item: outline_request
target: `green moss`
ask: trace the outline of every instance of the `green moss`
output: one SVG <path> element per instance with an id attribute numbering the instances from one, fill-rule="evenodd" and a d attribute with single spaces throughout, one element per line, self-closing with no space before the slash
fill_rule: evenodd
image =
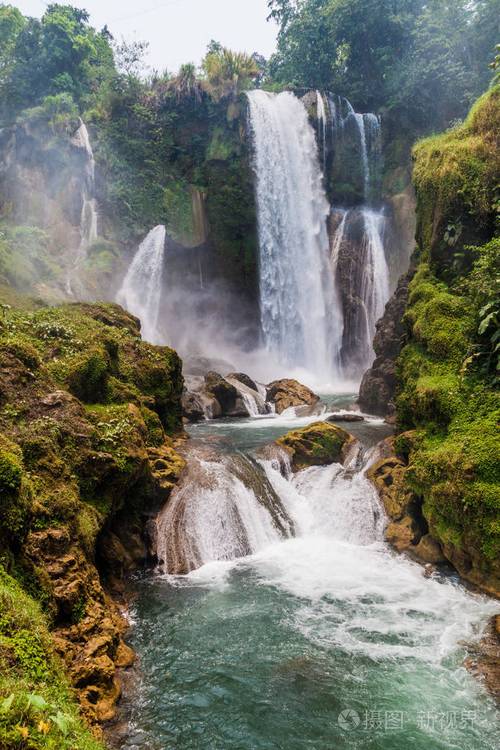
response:
<path id="1" fill-rule="evenodd" d="M 447 552 L 462 574 L 491 591 L 500 588 L 500 471 L 498 459 L 498 425 L 500 421 L 500 395 L 495 387 L 495 375 L 492 371 L 492 346 L 499 339 L 492 326 L 488 327 L 486 341 L 480 326 L 482 308 L 500 296 L 498 237 L 493 237 L 496 187 L 499 164 L 498 149 L 494 147 L 500 120 L 500 90 L 497 86 L 479 101 L 462 127 L 420 143 L 415 150 L 415 181 L 419 200 L 418 207 L 420 264 L 411 285 L 405 321 L 408 332 L 407 342 L 398 361 L 399 389 L 397 400 L 399 426 L 401 430 L 417 429 L 415 441 L 408 445 L 403 435 L 396 441 L 397 449 L 408 462 L 406 480 L 423 502 L 423 512 L 432 534 L 444 544 Z M 466 240 L 471 237 L 483 237 L 488 241 L 482 247 L 467 247 Z"/>
<path id="2" fill-rule="evenodd" d="M 29 747 L 33 750 L 102 750 L 102 745 L 94 739 L 81 720 L 75 699 L 64 675 L 62 665 L 54 652 L 46 621 L 38 606 L 0 566 L 0 702 L 6 701 L 0 713 L 0 747 L 11 748 Z M 21 732 L 26 734 L 25 742 Z"/>
<path id="3" fill-rule="evenodd" d="M 68 387 L 72 394 L 81 400 L 87 403 L 96 403 L 107 400 L 107 386 L 110 369 L 110 359 L 108 353 L 98 348 L 94 349 L 84 353 L 74 364 L 72 369 L 67 378 Z"/>
<path id="4" fill-rule="evenodd" d="M 418 234 L 421 247 L 430 252 L 432 258 L 443 267 L 449 266 L 458 260 L 457 253 L 468 243 L 487 240 L 493 229 L 495 220 L 495 206 L 498 199 L 498 175 L 500 171 L 500 155 L 496 136 L 500 129 L 500 87 L 498 86 L 488 92 L 478 101 L 464 124 L 445 133 L 421 141 L 414 149 L 414 182 L 417 194 L 418 208 Z M 455 228 L 451 236 L 446 228 L 451 226 Z"/>
<path id="5" fill-rule="evenodd" d="M 295 470 L 299 470 L 311 466 L 325 465 L 340 461 L 343 449 L 350 439 L 350 435 L 345 431 L 335 425 L 324 422 L 319 422 L 300 429 L 292 431 L 277 440 L 277 444 L 286 449 L 291 456 L 292 464 Z"/>
<path id="6" fill-rule="evenodd" d="M 28 480 L 25 476 L 21 452 L 18 447 L 0 433 L 0 537 L 11 535 L 20 542 L 26 528 L 30 506 L 30 489 Z"/>

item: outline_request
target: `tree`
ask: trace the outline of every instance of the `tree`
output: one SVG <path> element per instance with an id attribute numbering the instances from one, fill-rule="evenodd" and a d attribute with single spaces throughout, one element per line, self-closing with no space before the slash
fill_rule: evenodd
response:
<path id="1" fill-rule="evenodd" d="M 414 124 L 415 133 L 430 127 L 443 128 L 453 119 L 463 116 L 471 103 L 488 85 L 488 65 L 495 42 L 500 38 L 500 0 L 362 0 L 268 0 L 271 18 L 279 22 L 278 49 L 269 64 L 270 77 L 274 82 L 294 87 L 330 89 L 349 98 L 358 109 L 404 110 L 407 122 Z"/>
<path id="2" fill-rule="evenodd" d="M 178 101 L 185 98 L 194 98 L 197 102 L 201 101 L 203 94 L 203 88 L 202 83 L 198 77 L 196 67 L 193 63 L 188 63 L 181 66 L 177 75 L 169 82 L 168 86 L 175 94 Z"/>
<path id="3" fill-rule="evenodd" d="M 89 101 L 104 80 L 115 74 L 113 54 L 110 44 L 109 31 L 97 32 L 89 25 L 87 12 L 66 5 L 50 4 L 41 20 L 30 18 L 24 19 L 22 24 L 16 23 L 19 28 L 9 49 L 10 63 L 2 88 L 3 110 L 17 110 L 38 104 L 47 96 L 66 93 L 72 96 L 77 103 L 84 104 Z"/>
<path id="4" fill-rule="evenodd" d="M 0 90 L 9 76 L 13 62 L 13 53 L 18 35 L 22 30 L 26 22 L 25 19 L 18 9 L 8 5 L 2 5 L 0 8 Z"/>
<path id="5" fill-rule="evenodd" d="M 207 91 L 216 102 L 224 98 L 236 97 L 243 91 L 249 88 L 260 73 L 260 68 L 253 57 L 245 53 L 238 53 L 222 47 L 219 51 L 209 52 L 204 59 L 202 65 L 206 77 L 205 86 Z"/>

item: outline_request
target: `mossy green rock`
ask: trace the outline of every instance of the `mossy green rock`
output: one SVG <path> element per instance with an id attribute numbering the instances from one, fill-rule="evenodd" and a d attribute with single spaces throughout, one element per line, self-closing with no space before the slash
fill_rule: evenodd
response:
<path id="1" fill-rule="evenodd" d="M 353 443 L 354 439 L 350 434 L 337 426 L 324 422 L 318 422 L 301 429 L 291 431 L 277 440 L 277 444 L 283 448 L 289 453 L 294 471 L 299 471 L 307 467 L 328 465 L 342 461 L 348 446 Z"/>
<path id="2" fill-rule="evenodd" d="M 45 609 L 57 653 L 63 658 L 86 719 L 93 725 L 112 719 L 120 690 L 115 668 L 125 665 L 127 650 L 122 638 L 126 625 L 104 588 L 101 573 L 114 578 L 146 560 L 149 553 L 141 535 L 149 512 L 165 502 L 184 466 L 170 437 L 181 429 L 182 363 L 175 352 L 165 347 L 155 347 L 141 340 L 138 321 L 116 305 L 65 305 L 59 308 L 39 307 L 26 300 L 26 305 L 5 310 L 0 326 L 0 563 L 20 583 L 26 595 L 37 600 Z M 127 561 L 114 559 L 109 550 L 127 550 Z M 30 677 L 27 665 L 21 679 Z M 68 747 L 87 747 L 75 742 Z"/>
<path id="3" fill-rule="evenodd" d="M 409 289 L 409 303 L 405 314 L 406 342 L 398 362 L 397 418 L 400 431 L 413 431 L 414 439 L 404 446 L 404 478 L 402 492 L 411 492 L 421 501 L 421 511 L 433 539 L 438 542 L 446 558 L 464 578 L 491 594 L 500 595 L 500 465 L 498 458 L 498 426 L 500 422 L 500 395 L 492 350 L 498 337 L 490 340 L 481 333 L 481 311 L 490 303 L 492 311 L 500 295 L 499 240 L 495 217 L 498 210 L 500 91 L 498 85 L 480 99 L 463 125 L 440 136 L 423 141 L 414 149 L 415 167 L 414 179 L 418 198 L 418 234 L 420 263 Z"/>

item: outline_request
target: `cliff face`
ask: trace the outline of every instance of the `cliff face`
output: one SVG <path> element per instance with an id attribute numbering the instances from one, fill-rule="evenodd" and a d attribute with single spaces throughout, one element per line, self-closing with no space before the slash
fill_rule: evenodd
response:
<path id="1" fill-rule="evenodd" d="M 498 177 L 500 173 L 500 89 L 496 87 L 479 100 L 462 126 L 416 145 L 414 179 L 418 202 L 418 262 L 416 274 L 409 286 L 408 302 L 404 316 L 405 344 L 397 364 L 397 421 L 401 432 L 409 431 L 395 442 L 398 455 L 398 482 L 411 496 L 421 534 L 407 541 L 413 547 L 427 531 L 446 559 L 468 580 L 492 594 L 500 595 L 499 541 L 500 479 L 497 455 L 497 427 L 500 414 L 498 387 L 498 316 L 500 240 L 498 234 Z M 391 466 L 378 467 L 380 476 Z"/>
<path id="2" fill-rule="evenodd" d="M 8 661 L 6 690 L 15 697 L 0 726 L 0 743 L 18 720 L 18 712 L 28 692 L 39 693 L 51 704 L 55 693 L 43 678 L 44 671 L 57 671 L 57 654 L 65 662 L 70 681 L 77 690 L 83 714 L 92 725 L 112 718 L 120 690 L 116 669 L 130 665 L 134 656 L 122 640 L 127 625 L 104 588 L 104 582 L 116 587 L 125 573 L 150 559 L 146 529 L 148 515 L 165 502 L 183 467 L 171 437 L 181 426 L 181 397 L 183 386 L 180 360 L 172 349 L 152 347 L 140 340 L 138 321 L 115 305 L 74 305 L 52 308 L 31 305 L 14 309 L 4 304 L 0 329 L 0 536 L 2 585 L 15 594 L 9 618 L 0 618 L 0 658 Z M 26 668 L 30 645 L 23 646 L 24 620 L 15 613 L 21 599 L 37 613 L 37 625 L 43 641 L 39 656 L 41 676 Z M 78 747 L 75 727 L 57 747 Z M 25 717 L 30 732 L 36 733 L 37 713 Z M 53 711 L 65 710 L 58 703 Z M 52 641 L 45 634 L 50 627 Z M 58 727 L 49 721 L 55 734 Z"/>

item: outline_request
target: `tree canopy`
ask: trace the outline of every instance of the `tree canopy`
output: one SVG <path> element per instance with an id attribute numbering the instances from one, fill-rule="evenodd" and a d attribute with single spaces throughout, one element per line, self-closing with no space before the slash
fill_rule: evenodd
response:
<path id="1" fill-rule="evenodd" d="M 295 87 L 331 89 L 350 98 L 357 107 L 365 109 L 403 108 L 418 126 L 428 124 L 430 111 L 437 128 L 464 114 L 473 99 L 487 88 L 491 75 L 488 65 L 500 36 L 500 0 L 341 0 L 269 0 L 270 17 L 279 24 L 278 49 L 270 62 L 269 75 L 273 82 Z"/>

